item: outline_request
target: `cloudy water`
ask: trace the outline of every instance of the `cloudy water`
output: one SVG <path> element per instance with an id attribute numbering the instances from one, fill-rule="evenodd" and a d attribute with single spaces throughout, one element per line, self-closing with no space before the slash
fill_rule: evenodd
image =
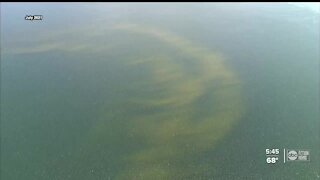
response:
<path id="1" fill-rule="evenodd" d="M 267 3 L 135 3 L 28 3 L 1 3 L 1 180 L 51 180 L 146 179 L 320 179 L 319 66 L 319 13 L 302 7 L 284 3 L 275 4 Z M 284 162 L 283 149 L 304 149 L 310 151 L 310 162 Z M 280 149 L 279 160 L 274 164 L 267 164 L 266 159 L 266 148 Z M 42 15 L 42 20 L 24 20 L 27 15 Z"/>

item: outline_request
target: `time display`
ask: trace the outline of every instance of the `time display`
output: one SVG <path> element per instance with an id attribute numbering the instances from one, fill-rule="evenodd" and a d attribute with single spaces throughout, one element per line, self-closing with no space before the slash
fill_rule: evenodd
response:
<path id="1" fill-rule="evenodd" d="M 279 151 L 280 153 L 279 149 L 266 149 L 266 155 L 279 155 Z"/>

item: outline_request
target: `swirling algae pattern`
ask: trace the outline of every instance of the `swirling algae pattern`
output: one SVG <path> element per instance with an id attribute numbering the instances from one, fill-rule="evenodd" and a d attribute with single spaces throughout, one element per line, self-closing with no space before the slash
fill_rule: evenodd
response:
<path id="1" fill-rule="evenodd" d="M 76 169 L 79 164 L 79 159 L 88 159 L 83 161 L 94 161 L 90 156 L 96 152 L 95 148 L 106 148 L 105 151 L 111 150 L 111 146 L 127 147 L 115 160 L 110 160 L 109 164 L 121 164 L 114 179 L 196 179 L 206 178 L 206 174 L 214 173 L 214 169 L 207 163 L 201 161 L 204 153 L 212 151 L 217 143 L 229 132 L 233 126 L 242 116 L 245 110 L 241 92 L 243 83 L 227 64 L 223 57 L 205 48 L 198 47 L 190 41 L 173 33 L 142 25 L 134 24 L 117 24 L 108 30 L 129 35 L 138 35 L 162 44 L 178 53 L 176 56 L 161 51 L 148 57 L 141 58 L 140 54 L 126 61 L 122 65 L 132 69 L 136 68 L 145 69 L 149 72 L 148 77 L 140 80 L 129 82 L 124 82 L 126 90 L 131 95 L 122 102 L 113 101 L 116 112 L 106 109 L 102 110 L 102 117 L 88 132 L 79 151 L 73 157 L 78 163 L 71 163 L 67 169 Z M 119 128 L 126 142 L 114 142 L 113 138 L 120 134 L 109 132 Z M 132 147 L 123 145 L 128 142 L 132 143 Z M 180 57 L 178 61 L 175 56 Z"/>
<path id="2" fill-rule="evenodd" d="M 148 66 L 151 70 L 151 81 L 143 82 L 137 82 L 144 93 L 144 96 L 139 96 L 128 99 L 127 103 L 136 108 L 145 107 L 156 110 L 152 113 L 139 113 L 131 116 L 131 127 L 128 133 L 137 138 L 142 139 L 143 147 L 121 158 L 126 167 L 117 177 L 119 179 L 175 179 L 193 177 L 198 178 L 211 168 L 206 164 L 198 165 L 190 163 L 202 153 L 213 149 L 218 140 L 222 138 L 231 129 L 233 124 L 238 120 L 244 112 L 241 90 L 242 84 L 234 72 L 226 65 L 225 61 L 222 57 L 203 48 L 197 47 L 189 41 L 172 33 L 134 24 L 120 24 L 113 27 L 114 31 L 120 31 L 124 33 L 132 33 L 150 37 L 180 52 L 188 60 L 177 62 L 164 54 L 159 56 L 144 59 L 140 59 L 127 63 L 128 66 Z M 101 124 L 95 127 L 92 132 L 93 137 L 100 136 L 104 131 L 103 120 Z M 195 73 L 189 73 L 184 66 L 189 63 L 190 59 L 194 63 Z M 204 109 L 195 108 L 197 102 L 201 104 L 201 100 L 205 99 L 210 105 Z"/>

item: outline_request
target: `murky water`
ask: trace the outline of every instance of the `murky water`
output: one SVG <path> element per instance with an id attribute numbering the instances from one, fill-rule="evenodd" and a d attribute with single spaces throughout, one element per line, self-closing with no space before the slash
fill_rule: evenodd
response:
<path id="1" fill-rule="evenodd" d="M 253 4 L 148 4 L 144 3 L 138 4 L 35 4 L 1 4 L 1 179 L 200 179 L 320 179 L 319 152 L 320 145 L 319 102 L 319 14 L 293 5 Z M 310 150 L 312 161 L 305 163 L 283 163 L 281 159 L 275 166 L 265 163 L 265 148 L 294 148 Z M 43 21 L 25 21 L 23 17 L 33 13 L 43 15 Z"/>

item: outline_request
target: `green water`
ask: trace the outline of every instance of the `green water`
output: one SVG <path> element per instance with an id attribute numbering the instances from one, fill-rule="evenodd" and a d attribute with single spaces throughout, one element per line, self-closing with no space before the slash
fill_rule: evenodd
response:
<path id="1" fill-rule="evenodd" d="M 1 179 L 9 180 L 96 179 L 290 179 L 319 179 L 320 175 L 319 71 L 319 15 L 307 9 L 284 4 L 208 4 L 148 3 L 132 4 L 127 3 L 59 4 L 15 4 L 1 3 Z M 294 149 L 308 149 L 311 153 L 311 162 L 283 163 L 282 153 L 279 162 L 273 165 L 266 164 L 265 148 Z M 24 16 L 32 13 L 43 15 L 43 21 L 25 21 Z"/>

